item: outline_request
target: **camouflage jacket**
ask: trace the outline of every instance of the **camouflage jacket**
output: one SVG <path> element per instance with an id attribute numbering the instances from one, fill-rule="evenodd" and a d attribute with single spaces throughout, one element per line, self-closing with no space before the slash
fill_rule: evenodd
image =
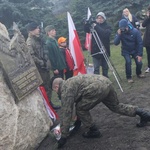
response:
<path id="1" fill-rule="evenodd" d="M 44 43 L 40 37 L 37 37 L 29 34 L 29 37 L 28 37 L 26 42 L 30 53 L 38 69 L 45 68 L 46 70 L 47 66 L 47 61 L 45 55 L 46 57 L 46 54 L 44 50 Z"/>
<path id="2" fill-rule="evenodd" d="M 62 136 L 64 137 L 68 136 L 69 130 L 69 128 L 71 121 L 73 110 L 74 103 L 78 103 L 80 101 L 84 101 L 85 104 L 87 100 L 88 101 L 92 101 L 92 98 L 99 98 L 101 94 L 107 90 L 111 83 L 111 81 L 107 78 L 103 76 L 99 75 L 93 75 L 88 74 L 84 75 L 80 75 L 70 78 L 67 80 L 60 83 L 60 86 L 58 94 L 61 98 L 62 103 L 61 116 L 61 124 Z M 85 97 L 87 98 L 83 99 L 81 99 Z"/>

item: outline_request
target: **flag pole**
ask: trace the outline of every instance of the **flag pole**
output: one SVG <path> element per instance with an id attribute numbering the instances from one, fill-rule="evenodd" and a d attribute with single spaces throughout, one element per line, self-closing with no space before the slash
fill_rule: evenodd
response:
<path id="1" fill-rule="evenodd" d="M 83 54 L 81 45 L 78 34 L 75 27 L 74 23 L 71 16 L 69 12 L 67 12 L 68 23 L 69 37 L 69 48 L 72 56 L 74 60 L 75 66 L 74 75 L 82 74 L 86 74 L 86 71 L 84 61 L 84 56 Z"/>

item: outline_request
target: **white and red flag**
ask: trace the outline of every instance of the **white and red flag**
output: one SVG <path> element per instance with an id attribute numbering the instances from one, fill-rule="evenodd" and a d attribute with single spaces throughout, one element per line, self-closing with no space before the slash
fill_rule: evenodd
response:
<path id="1" fill-rule="evenodd" d="M 39 86 L 38 89 L 43 99 L 43 101 L 49 116 L 52 120 L 52 121 L 56 121 L 58 119 L 58 115 L 57 114 L 53 108 L 50 104 L 46 91 L 44 87 L 43 86 Z"/>
<path id="2" fill-rule="evenodd" d="M 86 70 L 84 62 L 84 57 L 82 52 L 82 48 L 80 42 L 76 29 L 71 16 L 69 12 L 67 12 L 68 23 L 69 37 L 69 48 L 75 63 L 74 71 L 74 75 L 82 74 L 86 74 Z"/>
<path id="3" fill-rule="evenodd" d="M 84 45 L 87 50 L 90 51 L 91 51 L 91 33 L 86 33 L 85 44 L 86 45 Z M 88 6 L 87 19 L 85 20 L 89 20 L 91 16 L 91 12 Z"/>

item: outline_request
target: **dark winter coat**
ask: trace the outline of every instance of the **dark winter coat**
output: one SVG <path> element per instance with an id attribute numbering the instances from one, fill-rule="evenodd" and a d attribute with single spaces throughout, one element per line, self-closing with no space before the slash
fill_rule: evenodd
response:
<path id="1" fill-rule="evenodd" d="M 128 20 L 130 24 L 131 23 L 135 29 L 136 27 L 136 22 L 139 22 L 137 18 L 132 14 L 132 22 L 129 21 L 130 20 L 123 15 L 122 18 L 123 19 L 127 19 L 127 22 Z"/>
<path id="2" fill-rule="evenodd" d="M 134 28 L 129 28 L 129 31 L 126 33 L 116 34 L 114 41 L 114 42 L 115 45 L 119 45 L 121 41 L 121 43 L 122 55 L 126 54 L 130 54 L 140 56 L 144 55 L 143 54 L 143 44 L 141 36 L 141 34 L 138 29 Z"/>
<path id="3" fill-rule="evenodd" d="M 96 26 L 94 28 L 98 35 L 98 36 L 100 39 L 106 50 L 106 52 L 108 55 L 109 57 L 110 55 L 110 37 L 112 29 L 111 28 L 107 23 L 106 20 L 104 23 L 100 24 L 96 23 Z M 93 36 L 92 34 L 91 52 L 91 56 L 92 54 L 93 56 L 91 57 L 100 58 L 101 58 L 102 54 L 100 54 L 94 55 L 95 54 L 100 52 L 100 49 L 98 47 L 94 37 Z M 89 24 L 85 24 L 84 28 L 85 32 L 89 32 L 88 33 L 90 32 L 90 26 Z"/>
<path id="4" fill-rule="evenodd" d="M 145 34 L 144 32 L 143 45 L 146 47 L 150 47 L 150 17 L 146 17 L 142 24 L 143 27 L 146 27 Z"/>
<path id="5" fill-rule="evenodd" d="M 65 60 L 59 48 L 57 41 L 55 39 L 48 37 L 46 41 L 46 48 L 48 51 L 48 56 L 51 63 L 52 69 L 55 70 L 61 70 L 66 69 L 66 65 Z"/>

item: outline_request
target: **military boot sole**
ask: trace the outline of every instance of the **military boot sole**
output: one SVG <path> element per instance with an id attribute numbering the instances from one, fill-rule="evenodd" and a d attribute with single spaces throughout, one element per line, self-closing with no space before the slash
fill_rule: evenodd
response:
<path id="1" fill-rule="evenodd" d="M 146 126 L 148 121 L 145 119 L 141 118 L 140 122 L 135 126 L 139 127 L 142 127 Z"/>

